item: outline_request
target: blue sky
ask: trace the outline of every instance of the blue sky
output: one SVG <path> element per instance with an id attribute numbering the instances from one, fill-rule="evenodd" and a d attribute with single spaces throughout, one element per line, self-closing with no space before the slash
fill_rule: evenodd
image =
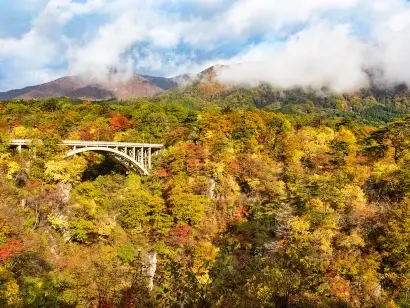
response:
<path id="1" fill-rule="evenodd" d="M 243 65 L 239 71 L 226 72 L 223 77 L 229 82 L 243 82 L 241 75 L 249 76 L 254 83 L 269 82 L 283 86 L 321 84 L 330 82 L 341 89 L 351 87 L 353 82 L 363 83 L 361 72 L 364 66 L 382 66 L 384 81 L 395 82 L 399 79 L 410 81 L 407 65 L 410 52 L 409 24 L 410 20 L 410 4 L 405 0 L 188 0 L 20 0 L 4 1 L 0 2 L 0 91 L 46 82 L 67 75 L 85 75 L 93 78 L 105 76 L 111 67 L 116 67 L 125 74 L 139 73 L 170 77 L 184 73 L 194 73 L 214 64 L 255 63 L 259 65 Z"/>

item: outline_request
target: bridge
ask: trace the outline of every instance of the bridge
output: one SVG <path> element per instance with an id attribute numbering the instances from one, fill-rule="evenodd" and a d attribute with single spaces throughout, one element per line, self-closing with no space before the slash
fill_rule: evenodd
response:
<path id="1" fill-rule="evenodd" d="M 59 145 L 68 148 L 68 152 L 65 157 L 69 157 L 78 154 L 92 151 L 109 157 L 113 159 L 129 170 L 133 170 L 141 173 L 144 175 L 149 175 L 149 169 L 151 169 L 152 163 L 152 156 L 157 154 L 165 147 L 161 144 L 134 143 L 116 142 L 88 141 L 63 140 Z M 10 146 L 21 152 L 23 148 L 28 148 L 34 145 L 33 140 L 21 139 L 11 140 Z"/>

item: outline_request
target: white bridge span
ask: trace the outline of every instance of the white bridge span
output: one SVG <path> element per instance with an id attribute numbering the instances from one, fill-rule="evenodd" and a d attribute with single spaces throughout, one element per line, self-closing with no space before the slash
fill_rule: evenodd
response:
<path id="1" fill-rule="evenodd" d="M 161 144 L 133 143 L 117 142 L 91 141 L 86 141 L 64 140 L 59 145 L 67 147 L 68 149 L 66 156 L 69 157 L 73 155 L 91 151 L 111 157 L 129 170 L 134 170 L 140 172 L 145 175 L 149 175 L 149 169 L 151 169 L 152 163 L 152 156 L 158 153 L 165 147 Z M 11 140 L 10 146 L 16 148 L 20 153 L 24 147 L 25 148 L 35 147 L 35 142 L 32 140 L 21 139 Z"/>

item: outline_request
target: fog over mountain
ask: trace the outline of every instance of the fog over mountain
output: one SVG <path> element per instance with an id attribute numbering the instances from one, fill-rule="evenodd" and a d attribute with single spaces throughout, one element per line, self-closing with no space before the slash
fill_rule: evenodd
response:
<path id="1" fill-rule="evenodd" d="M 377 83 L 383 87 L 399 83 L 410 84 L 410 3 L 405 0 L 293 0 L 289 1 L 269 0 L 225 0 L 217 1 L 191 0 L 176 0 L 171 3 L 163 0 L 144 1 L 132 0 L 89 0 L 80 2 L 71 0 L 31 1 L 17 0 L 13 11 L 2 10 L 0 18 L 15 14 L 27 17 L 28 22 L 12 29 L 4 28 L 0 35 L 0 89 L 4 91 L 47 82 L 61 77 L 82 75 L 104 82 L 113 66 L 126 79 L 135 75 L 171 77 L 183 74 L 194 74 L 217 63 L 230 65 L 218 71 L 218 80 L 223 83 L 253 86 L 263 83 L 285 88 L 297 86 L 320 88 L 325 86 L 337 92 L 350 92 L 369 85 L 368 74 L 369 70 Z M 27 8 L 22 12 L 22 1 Z"/>
<path id="2" fill-rule="evenodd" d="M 370 37 L 362 38 L 352 35 L 353 30 L 350 25 L 331 26 L 327 24 L 319 24 L 292 35 L 283 45 L 268 44 L 252 48 L 246 53 L 237 58 L 238 61 L 251 59 L 253 62 L 243 62 L 239 65 L 232 65 L 223 67 L 218 70 L 218 80 L 223 83 L 247 85 L 254 86 L 262 83 L 266 83 L 283 88 L 306 87 L 320 88 L 325 86 L 336 92 L 350 92 L 370 85 L 369 72 L 372 76 L 372 80 L 376 85 L 388 87 L 401 83 L 410 84 L 410 34 L 403 29 L 407 29 L 410 15 L 406 15 L 409 19 L 404 21 L 404 15 L 400 14 L 389 19 L 378 27 Z"/>

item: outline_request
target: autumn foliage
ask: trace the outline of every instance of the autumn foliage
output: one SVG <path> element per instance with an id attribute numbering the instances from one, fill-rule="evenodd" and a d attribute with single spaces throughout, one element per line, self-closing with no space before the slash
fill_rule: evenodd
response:
<path id="1" fill-rule="evenodd" d="M 61 98 L 27 101 L 5 101 L 0 113 L 0 307 L 216 307 L 294 308 L 303 307 L 346 307 L 351 308 L 408 307 L 410 302 L 410 117 L 401 113 L 410 111 L 410 96 L 405 94 L 359 92 L 351 95 L 305 93 L 301 90 L 279 92 L 265 85 L 252 89 L 231 89 L 212 83 L 212 72 L 205 72 L 203 78 L 210 82 L 202 86 L 188 84 L 182 92 L 170 92 L 151 99 L 146 98 L 123 102 L 84 102 Z M 98 152 L 65 157 L 68 149 L 60 145 L 61 140 L 79 140 L 159 143 L 166 147 L 152 157 L 152 168 L 148 177 L 130 169 L 117 157 Z M 19 154 L 8 143 L 13 138 L 30 138 L 36 146 L 24 147 Z"/>
<path id="2" fill-rule="evenodd" d="M 171 237 L 173 237 L 176 239 L 177 243 L 182 244 L 186 243 L 190 234 L 192 233 L 192 228 L 187 225 L 182 225 L 184 226 L 176 226 L 171 229 L 170 233 Z"/>
<path id="3" fill-rule="evenodd" d="M 11 258 L 12 258 L 20 254 L 24 251 L 24 245 L 19 240 L 15 239 L 9 238 L 4 244 L 0 245 L 0 258 L 2 262 L 5 262 Z"/>
<path id="4" fill-rule="evenodd" d="M 114 116 L 110 121 L 110 126 L 115 130 L 119 131 L 124 130 L 128 130 L 126 129 L 130 128 L 130 123 L 127 117 L 125 116 Z"/>

